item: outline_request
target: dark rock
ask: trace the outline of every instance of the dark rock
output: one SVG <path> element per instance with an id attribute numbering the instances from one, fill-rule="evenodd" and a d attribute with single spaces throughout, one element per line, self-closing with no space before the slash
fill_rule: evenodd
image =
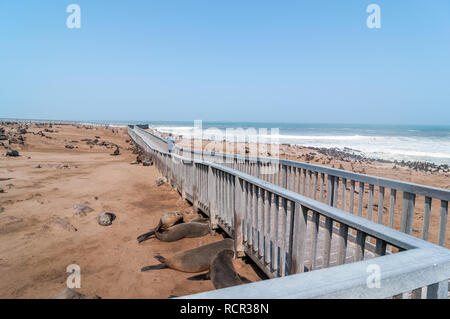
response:
<path id="1" fill-rule="evenodd" d="M 0 134 L 0 140 L 8 140 L 8 137 L 7 136 L 2 134 L 1 136 Z"/>
<path id="2" fill-rule="evenodd" d="M 143 166 L 152 166 L 153 164 L 153 162 L 151 161 L 145 161 L 147 162 L 143 162 Z"/>
<path id="3" fill-rule="evenodd" d="M 121 155 L 120 154 L 120 150 L 118 146 L 116 146 L 116 150 L 110 155 L 115 156 Z"/>
<path id="4" fill-rule="evenodd" d="M 74 146 L 70 145 L 65 145 L 65 148 L 70 149 L 74 149 Z"/>
<path id="5" fill-rule="evenodd" d="M 8 147 L 7 150 L 6 156 L 14 157 L 18 157 L 19 156 L 19 152 Z"/>

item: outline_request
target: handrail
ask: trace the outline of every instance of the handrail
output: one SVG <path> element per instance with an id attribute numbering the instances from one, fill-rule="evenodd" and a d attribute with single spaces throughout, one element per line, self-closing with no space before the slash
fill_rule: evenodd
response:
<path id="1" fill-rule="evenodd" d="M 284 159 L 276 159 L 269 157 L 260 156 L 256 157 L 252 156 L 247 156 L 239 154 L 231 154 L 216 152 L 194 150 L 175 145 L 174 151 L 186 151 L 203 156 L 204 158 L 205 155 L 213 157 L 238 159 L 242 161 L 259 162 L 275 162 L 283 165 L 314 170 L 342 178 L 360 181 L 369 184 L 386 187 L 427 196 L 442 200 L 450 201 L 450 190 L 403 181 L 396 180 L 387 178 L 368 175 L 319 165 L 306 163 Z"/>
<path id="2" fill-rule="evenodd" d="M 354 213 L 374 221 L 378 214 L 377 222 L 394 228 L 397 211 L 401 211 L 401 218 L 399 230 L 409 234 L 413 233 L 413 224 L 418 221 L 421 225 L 421 238 L 425 240 L 432 240 L 429 235 L 430 218 L 434 215 L 439 215 L 439 228 L 437 236 L 433 240 L 442 246 L 448 246 L 447 235 L 448 202 L 450 201 L 450 190 L 374 176 L 318 165 L 276 158 L 247 156 L 239 154 L 218 153 L 175 146 L 173 152 L 179 154 L 186 154 L 211 161 L 225 161 L 225 164 L 280 186 L 286 189 L 292 190 L 335 207 L 339 206 L 339 200 L 342 209 L 348 212 Z M 264 175 L 260 170 L 268 165 L 272 165 L 278 169 L 278 174 Z M 383 210 L 385 206 L 385 192 L 390 189 L 388 218 L 383 218 Z M 422 208 L 416 207 L 416 196 L 424 196 L 424 203 Z M 402 207 L 397 207 L 400 203 L 397 192 L 402 192 Z M 414 217 L 419 214 L 423 216 L 422 221 Z M 436 200 L 440 201 L 440 206 L 432 205 Z M 320 183 L 320 198 L 317 192 Z M 375 205 L 379 205 L 377 210 L 374 214 Z M 367 190 L 368 196 L 363 195 Z M 327 189 L 323 188 L 327 182 Z M 355 183 L 359 184 L 359 189 Z"/>
<path id="3" fill-rule="evenodd" d="M 161 151 L 157 145 L 159 139 L 152 139 L 151 133 L 129 127 L 129 134 L 135 142 L 152 156 L 157 167 L 183 196 L 194 204 L 194 209 L 200 209 L 209 215 L 211 228 L 220 227 L 234 239 L 236 253 L 241 257 L 245 252 L 271 278 L 279 277 L 307 271 L 307 278 L 321 269 L 326 270 L 334 264 L 333 270 L 345 277 L 349 265 L 358 264 L 370 260 L 374 263 L 384 263 L 383 255 L 403 256 L 404 251 L 429 251 L 432 256 L 442 254 L 444 258 L 437 261 L 444 264 L 436 274 L 427 276 L 427 281 L 412 285 L 413 295 L 419 298 L 422 291 L 426 292 L 428 297 L 444 297 L 443 290 L 447 291 L 450 268 L 448 267 L 449 251 L 436 245 L 344 211 L 238 170 L 202 159 L 190 159 L 177 154 Z M 375 245 L 374 253 L 367 250 L 372 241 Z M 354 235 L 355 239 L 351 244 L 349 238 Z M 319 255 L 318 246 L 323 246 Z M 336 255 L 336 260 L 332 260 L 332 255 Z M 405 292 L 397 289 L 395 293 Z M 406 280 L 401 276 L 396 279 Z M 338 236 L 333 235 L 336 229 Z"/>
<path id="4" fill-rule="evenodd" d="M 332 298 L 344 299 L 349 298 L 388 298 L 401 292 L 413 291 L 416 287 L 426 286 L 430 281 L 446 281 L 450 267 L 450 259 L 448 254 L 433 250 L 423 249 L 414 249 L 400 253 L 378 257 L 376 263 L 380 270 L 380 280 L 379 285 L 372 288 L 367 287 L 368 274 L 367 270 L 374 264 L 374 260 L 367 260 L 355 263 L 347 264 L 338 267 L 323 269 L 311 272 L 268 280 L 180 297 L 182 299 L 291 299 Z M 446 289 L 441 289 L 440 294 L 443 299 L 447 297 Z"/>

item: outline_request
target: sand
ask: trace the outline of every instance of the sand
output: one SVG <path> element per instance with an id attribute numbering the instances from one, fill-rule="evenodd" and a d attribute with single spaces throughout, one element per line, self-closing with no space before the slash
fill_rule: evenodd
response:
<path id="1" fill-rule="evenodd" d="M 138 244 L 135 237 L 155 226 L 163 212 L 179 210 L 193 217 L 191 206 L 180 198 L 179 194 L 168 185 L 156 186 L 155 181 L 160 175 L 154 166 L 130 165 L 136 158 L 127 142 L 129 138 L 124 128 L 89 127 L 78 125 L 53 125 L 53 127 L 30 125 L 23 145 L 13 143 L 10 147 L 19 151 L 20 157 L 5 157 L 6 150 L 0 147 L 0 179 L 0 186 L 4 191 L 0 197 L 0 298 L 52 298 L 66 287 L 67 272 L 66 267 L 72 263 L 81 267 L 81 289 L 76 290 L 87 295 L 97 295 L 103 298 L 167 298 L 171 296 L 180 296 L 215 289 L 210 281 L 192 281 L 186 279 L 195 275 L 164 269 L 143 273 L 139 271 L 142 266 L 159 263 L 152 257 L 158 254 L 167 256 L 223 238 L 220 234 L 190 239 L 183 239 L 175 243 L 164 243 L 154 239 Z M 243 260 L 235 260 L 237 272 L 251 281 L 261 280 L 252 265 Z M 104 211 L 113 212 L 117 217 L 111 226 L 105 227 L 98 225 L 96 218 L 97 214 Z M 93 139 L 100 137 L 97 144 L 106 141 L 120 146 L 120 156 L 112 156 L 115 146 L 88 145 L 83 139 Z M 75 205 L 85 205 L 95 209 L 84 216 L 76 215 Z M 13 126 L 5 126 L 7 133 Z M 44 136 L 33 135 L 41 131 Z M 45 127 L 52 132 L 44 132 Z M 65 148 L 71 144 L 73 149 Z M 8 141 L 2 141 L 7 147 Z"/>

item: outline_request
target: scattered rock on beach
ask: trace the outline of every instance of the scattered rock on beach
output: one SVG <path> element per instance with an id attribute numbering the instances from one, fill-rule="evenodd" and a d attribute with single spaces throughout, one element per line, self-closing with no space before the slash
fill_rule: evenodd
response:
<path id="1" fill-rule="evenodd" d="M 33 167 L 35 168 L 41 168 L 41 165 L 39 164 L 35 166 Z"/>
<path id="2" fill-rule="evenodd" d="M 121 155 L 120 154 L 120 150 L 118 146 L 116 146 L 116 150 L 110 155 L 115 156 Z"/>
<path id="3" fill-rule="evenodd" d="M 166 183 L 167 181 L 168 180 L 164 177 L 159 177 L 156 181 L 156 185 L 159 186 L 160 186 Z"/>
<path id="4" fill-rule="evenodd" d="M 8 140 L 8 137 L 6 135 L 2 134 L 0 136 L 0 140 Z"/>
<path id="5" fill-rule="evenodd" d="M 143 166 L 152 166 L 153 164 L 153 162 L 151 161 L 145 161 L 147 162 L 143 162 Z"/>
<path id="6" fill-rule="evenodd" d="M 74 149 L 74 146 L 72 145 L 65 145 L 65 148 L 70 149 Z"/>
<path id="7" fill-rule="evenodd" d="M 2 207 L 0 207 L 0 213 L 3 213 L 4 212 L 4 208 Z"/>
<path id="8" fill-rule="evenodd" d="M 75 211 L 74 216 L 78 216 L 83 217 L 87 215 L 89 213 L 95 210 L 90 207 L 85 205 L 75 205 L 74 207 Z"/>
<path id="9" fill-rule="evenodd" d="M 108 212 L 103 212 L 105 213 L 100 213 L 97 217 L 98 224 L 102 226 L 107 226 L 111 225 L 113 220 L 115 220 L 116 217 L 115 214 Z"/>
<path id="10" fill-rule="evenodd" d="M 6 156 L 14 157 L 18 157 L 19 156 L 19 152 L 16 150 L 14 150 L 8 147 L 7 149 Z"/>
<path id="11" fill-rule="evenodd" d="M 0 193 L 4 193 L 4 191 L 1 187 L 0 189 Z"/>

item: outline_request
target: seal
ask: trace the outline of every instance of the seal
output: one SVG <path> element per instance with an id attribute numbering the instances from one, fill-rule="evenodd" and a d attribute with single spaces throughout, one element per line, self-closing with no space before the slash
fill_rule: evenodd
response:
<path id="1" fill-rule="evenodd" d="M 142 272 L 150 270 L 169 268 L 184 272 L 193 273 L 205 271 L 209 269 L 213 258 L 222 250 L 227 249 L 233 249 L 234 241 L 229 238 L 215 242 L 182 252 L 168 258 L 164 258 L 163 256 L 154 256 L 162 264 L 143 267 L 141 270 Z"/>
<path id="2" fill-rule="evenodd" d="M 208 223 L 191 221 L 192 222 L 179 224 L 173 226 L 166 230 L 159 230 L 155 232 L 155 237 L 164 242 L 171 242 L 179 240 L 183 238 L 190 238 L 201 237 L 207 235 L 210 231 Z"/>
<path id="3" fill-rule="evenodd" d="M 232 261 L 234 256 L 234 251 L 230 249 L 223 249 L 216 254 L 211 263 L 209 272 L 209 276 L 213 284 L 216 289 L 220 289 L 242 284 L 243 283 L 240 277 L 235 270 L 234 266 Z"/>
<path id="4" fill-rule="evenodd" d="M 149 239 L 155 234 L 155 232 L 161 229 L 167 229 L 179 223 L 183 222 L 183 216 L 181 212 L 175 211 L 177 212 L 170 212 L 164 213 L 161 217 L 159 222 L 157 226 L 149 232 L 148 232 L 137 237 L 137 239 L 139 243 Z"/>

